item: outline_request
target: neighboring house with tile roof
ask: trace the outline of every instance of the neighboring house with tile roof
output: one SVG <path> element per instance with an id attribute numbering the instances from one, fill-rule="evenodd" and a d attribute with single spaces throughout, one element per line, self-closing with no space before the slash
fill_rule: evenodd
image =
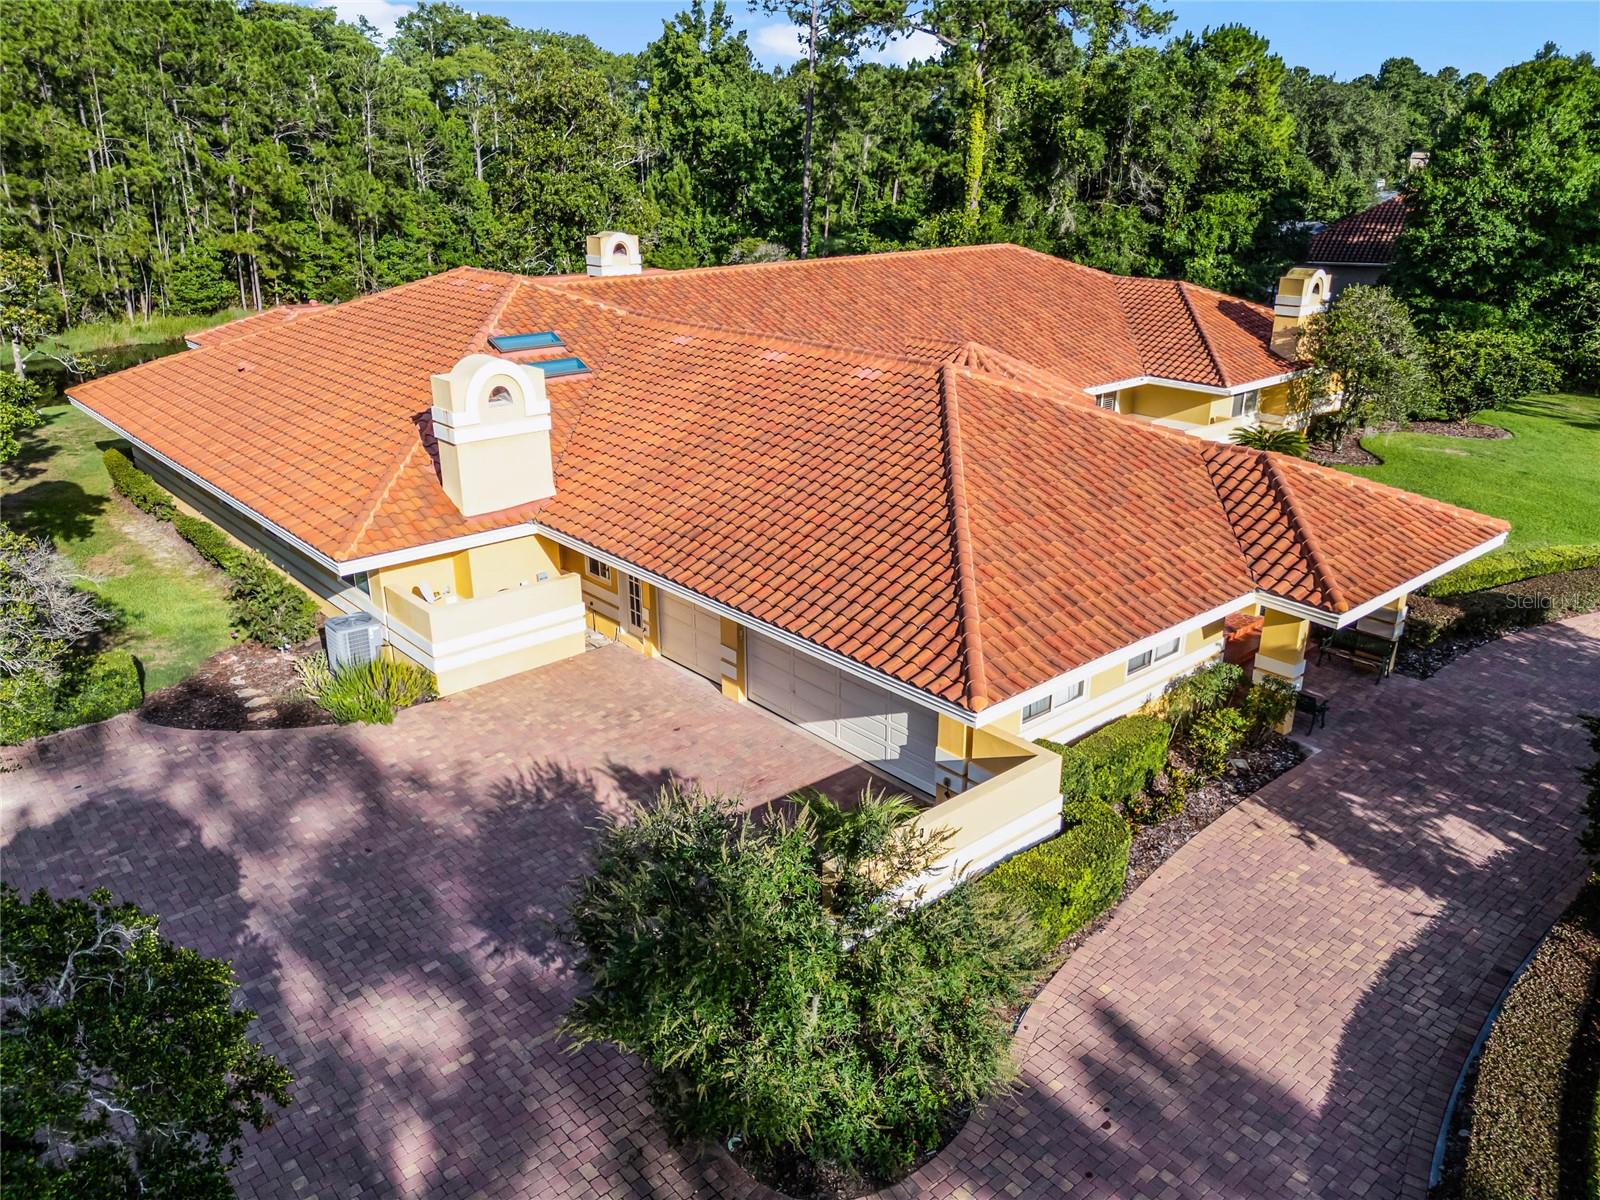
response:
<path id="1" fill-rule="evenodd" d="M 1332 280 L 1332 296 L 1351 284 L 1373 285 L 1381 281 L 1395 257 L 1396 244 L 1406 222 L 1410 201 L 1408 194 L 1402 192 L 1325 226 L 1313 236 L 1306 257 L 1306 264 L 1327 270 Z"/>
<path id="2" fill-rule="evenodd" d="M 1046 834 L 1058 817 L 1053 766 L 1030 745 L 1035 738 L 1070 739 L 1149 701 L 1174 677 L 1219 656 L 1225 617 L 1246 611 L 1265 615 L 1256 673 L 1299 682 L 1310 622 L 1398 636 L 1410 590 L 1504 541 L 1505 523 L 1313 465 L 1217 441 L 1242 395 L 1268 396 L 1293 374 L 1296 329 L 1326 298 L 1323 272 L 1290 272 L 1274 311 L 1184 283 L 1119 278 L 1013 246 L 994 246 L 641 274 L 632 238 L 604 234 L 590 276 L 526 277 L 464 267 L 356 300 L 207 331 L 194 349 L 72 388 L 72 401 L 133 443 L 137 460 L 187 503 L 281 563 L 333 612 L 372 613 L 392 649 L 432 669 L 447 693 L 582 652 L 589 632 L 668 658 L 842 746 L 940 804 L 926 815 L 956 830 L 961 862 L 984 863 Z"/>

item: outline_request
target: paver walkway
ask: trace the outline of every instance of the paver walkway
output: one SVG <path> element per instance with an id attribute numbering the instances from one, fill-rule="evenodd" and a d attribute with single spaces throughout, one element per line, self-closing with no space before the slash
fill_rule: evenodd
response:
<path id="1" fill-rule="evenodd" d="M 163 914 L 172 937 L 235 960 L 266 1039 L 300 1077 L 295 1107 L 252 1145 L 236 1177 L 242 1197 L 494 1197 L 747 1195 L 756 1191 L 717 1162 L 698 1163 L 663 1142 L 633 1062 L 604 1050 L 565 1053 L 555 1026 L 579 983 L 553 925 L 597 818 L 676 772 L 763 799 L 819 778 L 846 795 L 865 779 L 846 759 L 748 706 L 727 706 L 685 673 L 609 649 L 406 715 L 392 728 L 210 734 L 154 729 L 126 718 L 48 740 L 2 777 L 5 875 L 19 886 L 82 890 L 101 882 Z M 895 1196 L 1228 1197 L 1421 1197 L 1441 1109 L 1465 1050 L 1502 983 L 1576 883 L 1577 767 L 1587 752 L 1572 713 L 1600 709 L 1600 615 L 1520 634 L 1459 661 L 1432 680 L 1345 687 L 1310 760 L 1216 822 L 1147 881 L 1047 987 L 1020 1029 L 1024 1090 L 981 1115 Z"/>
<path id="2" fill-rule="evenodd" d="M 168 937 L 233 961 L 264 1041 L 296 1074 L 295 1103 L 266 1134 L 254 1135 L 235 1177 L 240 1195 L 255 1200 L 349 1197 L 481 1197 L 506 1200 L 575 1196 L 687 1196 L 704 1194 L 691 1163 L 667 1145 L 645 1100 L 642 1068 L 604 1048 L 569 1054 L 556 1028 L 581 982 L 555 927 L 597 821 L 679 778 L 762 802 L 811 783 L 843 797 L 858 794 L 870 776 L 841 752 L 754 707 L 728 704 L 716 688 L 674 666 L 611 647 L 402 714 L 393 726 L 215 733 L 157 728 L 126 717 L 38 742 L 0 782 L 4 877 L 21 888 L 83 893 L 101 884 L 163 916 Z"/>
<path id="3" fill-rule="evenodd" d="M 1576 888 L 1582 869 L 1575 840 L 1587 743 L 1574 712 L 1600 712 L 1600 613 L 1513 636 L 1466 656 L 1426 682 L 1397 677 L 1377 688 L 1364 677 L 1339 691 L 1326 729 L 1308 739 L 1322 751 L 1211 825 L 1148 880 L 1068 962 L 1026 1016 L 1019 1037 L 1025 1091 L 968 1126 L 951 1146 L 896 1194 L 1256 1200 L 1422 1197 L 1443 1108 L 1469 1046 L 1503 984 Z"/>

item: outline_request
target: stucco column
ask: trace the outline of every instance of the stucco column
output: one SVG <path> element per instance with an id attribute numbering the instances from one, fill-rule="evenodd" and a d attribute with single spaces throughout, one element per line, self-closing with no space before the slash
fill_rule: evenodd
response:
<path id="1" fill-rule="evenodd" d="M 1265 612 L 1260 644 L 1254 661 L 1253 682 L 1260 682 L 1269 677 L 1285 682 L 1298 691 L 1303 685 L 1310 624 L 1308 620 L 1268 608 Z M 1288 732 L 1292 726 L 1294 715 L 1292 710 L 1279 727 L 1279 732 Z"/>
<path id="2" fill-rule="evenodd" d="M 1355 627 L 1363 634 L 1381 638 L 1391 643 L 1388 667 L 1393 670 L 1400 640 L 1403 636 L 1409 596 L 1403 595 L 1358 621 Z"/>

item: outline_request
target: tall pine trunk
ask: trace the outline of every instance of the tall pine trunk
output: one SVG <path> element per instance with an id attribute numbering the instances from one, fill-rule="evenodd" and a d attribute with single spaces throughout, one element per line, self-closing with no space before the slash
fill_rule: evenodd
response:
<path id="1" fill-rule="evenodd" d="M 816 84 L 815 61 L 816 42 L 818 31 L 818 1 L 812 0 L 809 7 L 809 34 L 807 42 L 807 72 L 805 92 L 802 158 L 802 205 L 799 250 L 799 257 L 803 259 L 809 256 L 810 230 L 812 202 L 812 150 Z"/>

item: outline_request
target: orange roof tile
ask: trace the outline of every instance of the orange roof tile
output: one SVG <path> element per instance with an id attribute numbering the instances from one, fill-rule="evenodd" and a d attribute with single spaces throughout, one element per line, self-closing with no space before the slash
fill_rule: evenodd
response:
<path id="1" fill-rule="evenodd" d="M 317 310 L 323 306 L 314 303 L 281 305 L 200 330 L 189 333 L 185 338 L 193 347 L 216 346 L 293 320 L 303 313 Z"/>
<path id="2" fill-rule="evenodd" d="M 1088 405 L 1083 388 L 1149 372 L 1228 385 L 1287 366 L 1264 348 L 1271 321 L 1258 307 L 1185 284 L 1123 280 L 1010 246 L 607 278 L 534 278 L 463 268 L 333 307 L 310 310 L 73 388 L 78 402 L 338 564 L 532 521 L 973 712 L 1255 590 L 1340 612 L 1493 537 L 1504 524 L 1322 469 L 1168 432 Z M 549 382 L 556 491 L 554 499 L 467 519 L 441 489 L 429 419 L 430 377 L 501 333 L 554 330 L 592 372 Z"/>
<path id="3" fill-rule="evenodd" d="M 1410 198 L 1401 193 L 1359 212 L 1330 223 L 1312 237 L 1306 261 L 1313 264 L 1387 265 L 1394 260 L 1396 242 L 1404 227 L 1409 210 Z"/>

